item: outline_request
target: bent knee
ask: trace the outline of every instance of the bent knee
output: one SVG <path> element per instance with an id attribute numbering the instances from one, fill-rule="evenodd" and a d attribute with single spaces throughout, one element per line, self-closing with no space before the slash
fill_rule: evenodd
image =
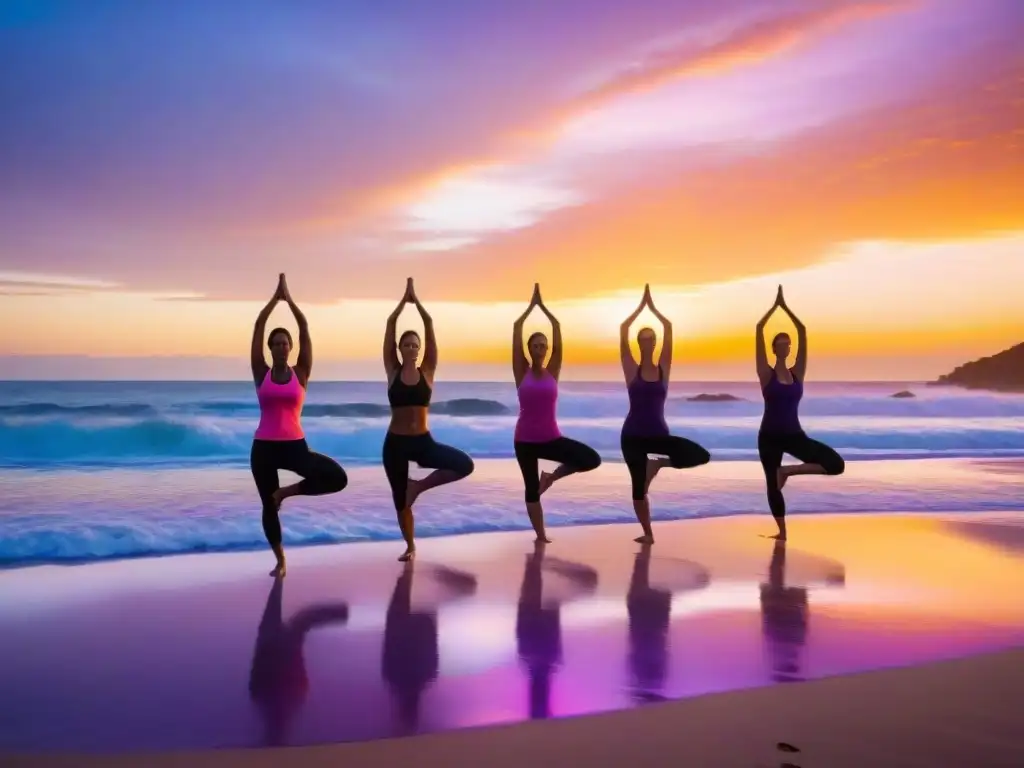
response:
<path id="1" fill-rule="evenodd" d="M 711 453 L 702 447 L 695 455 L 695 466 L 702 466 L 710 463 L 711 459 Z"/>
<path id="2" fill-rule="evenodd" d="M 332 475 L 332 484 L 336 492 L 344 490 L 347 486 L 349 482 L 348 476 L 344 469 L 339 466 L 336 471 Z"/>
<path id="3" fill-rule="evenodd" d="M 467 477 L 475 471 L 475 462 L 469 455 L 463 454 L 453 468 L 454 471 L 462 478 Z"/>
<path id="4" fill-rule="evenodd" d="M 598 453 L 592 449 L 584 456 L 581 458 L 580 471 L 592 471 L 598 468 L 602 463 L 602 459 Z"/>
<path id="5" fill-rule="evenodd" d="M 844 459 L 837 454 L 836 456 L 832 457 L 824 467 L 828 475 L 833 476 L 842 475 L 845 471 L 846 463 Z"/>

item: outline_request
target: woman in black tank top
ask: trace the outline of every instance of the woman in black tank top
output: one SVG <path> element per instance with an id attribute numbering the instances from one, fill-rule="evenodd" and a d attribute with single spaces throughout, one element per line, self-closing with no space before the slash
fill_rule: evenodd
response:
<path id="1" fill-rule="evenodd" d="M 408 278 L 405 295 L 387 321 L 383 350 L 384 365 L 389 384 L 388 398 L 392 411 L 392 419 L 383 445 L 382 458 L 406 548 L 399 561 L 411 560 L 415 553 L 413 505 L 419 495 L 427 490 L 465 478 L 475 470 L 473 460 L 464 452 L 433 440 L 428 427 L 428 413 L 437 361 L 437 348 L 432 319 L 415 295 L 412 278 Z M 417 366 L 420 350 L 420 336 L 415 331 L 407 330 L 396 340 L 397 319 L 408 302 L 417 308 L 423 322 L 426 341 L 422 362 Z M 409 477 L 409 464 L 414 463 L 434 471 L 422 479 L 414 480 Z"/>

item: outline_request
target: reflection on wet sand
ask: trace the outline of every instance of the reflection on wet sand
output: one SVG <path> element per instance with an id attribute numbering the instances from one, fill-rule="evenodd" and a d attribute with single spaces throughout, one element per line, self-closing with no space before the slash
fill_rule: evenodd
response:
<path id="1" fill-rule="evenodd" d="M 634 700 L 641 703 L 667 700 L 662 692 L 668 672 L 669 653 L 668 644 L 673 591 L 665 586 L 652 587 L 650 581 L 652 550 L 651 544 L 643 544 L 636 556 L 627 595 L 629 639 L 628 663 L 631 680 L 631 694 Z M 710 576 L 703 566 L 678 559 L 671 563 L 676 569 L 673 586 L 675 591 L 687 591 L 705 588 L 710 582 Z M 680 575 L 688 582 L 677 587 L 674 583 Z"/>
<path id="2" fill-rule="evenodd" d="M 762 630 L 770 660 L 772 680 L 779 683 L 803 681 L 800 662 L 801 653 L 807 642 L 809 610 L 807 584 L 800 586 L 786 585 L 786 541 L 777 538 L 774 542 L 768 570 L 768 581 L 760 586 L 760 599 L 762 618 Z M 845 570 L 837 563 L 826 574 L 823 581 L 826 586 L 845 586 Z"/>
<path id="3" fill-rule="evenodd" d="M 551 684 L 554 672 L 562 661 L 562 646 L 560 613 L 562 604 L 594 594 L 598 584 L 598 571 L 588 566 L 545 556 L 545 543 L 536 543 L 534 552 L 526 557 L 517 611 L 516 633 L 518 654 L 526 669 L 529 680 L 529 711 L 531 719 L 542 719 L 550 716 L 550 702 Z M 555 601 L 543 600 L 544 569 L 563 577 L 568 582 L 570 591 L 568 595 L 559 594 Z"/>
<path id="4" fill-rule="evenodd" d="M 946 526 L 959 535 L 985 545 L 999 549 L 1011 555 L 1019 557 L 1024 556 L 1024 525 L 1018 521 L 1014 522 L 996 521 L 969 521 L 947 521 Z"/>
<path id="5" fill-rule="evenodd" d="M 397 708 L 397 717 L 401 734 L 411 734 L 418 731 L 421 699 L 424 692 L 438 678 L 439 664 L 437 609 L 442 604 L 469 596 L 476 591 L 477 581 L 473 575 L 453 569 L 429 566 L 429 574 L 443 590 L 442 599 L 427 609 L 413 609 L 412 598 L 415 571 L 425 569 L 413 560 L 405 563 L 397 580 L 387 609 L 382 652 L 382 678 L 390 689 Z"/>
<path id="6" fill-rule="evenodd" d="M 0 574 L 0 656 L 9 661 L 0 670 L 0 750 L 126 752 L 355 741 L 613 710 L 643 702 L 916 664 L 1018 646 L 1024 636 L 1024 570 L 1010 550 L 981 543 L 980 532 L 1005 541 L 1013 522 L 1024 526 L 1024 515 L 991 514 L 1000 524 L 982 528 L 979 515 L 961 516 L 959 529 L 951 515 L 801 517 L 788 546 L 758 538 L 765 525 L 760 516 L 664 524 L 655 550 L 624 543 L 622 527 L 565 528 L 555 544 L 523 558 L 522 539 L 502 534 L 460 537 L 434 546 L 458 572 L 416 561 L 407 566 L 394 563 L 386 546 L 362 545 L 323 551 L 297 549 L 282 611 L 284 583 L 268 584 L 257 555 L 215 556 Z M 321 649 L 310 630 L 341 624 Z M 576 552 L 588 565 L 567 564 L 551 555 Z M 95 596 L 77 594 L 86 583 Z"/>
<path id="7" fill-rule="evenodd" d="M 266 746 L 280 746 L 286 744 L 288 727 L 306 699 L 309 686 L 303 650 L 306 636 L 312 630 L 322 626 L 344 624 L 348 621 L 349 611 L 347 603 L 326 603 L 302 609 L 286 623 L 283 618 L 283 591 L 284 579 L 278 577 L 270 590 L 258 630 L 250 673 L 249 687 L 250 697 L 260 710 L 264 722 Z"/>

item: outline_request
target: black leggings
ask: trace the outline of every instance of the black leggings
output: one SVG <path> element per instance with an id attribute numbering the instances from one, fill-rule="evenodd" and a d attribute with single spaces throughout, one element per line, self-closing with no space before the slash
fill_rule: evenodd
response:
<path id="1" fill-rule="evenodd" d="M 348 484 L 347 474 L 337 462 L 327 456 L 310 451 L 305 440 L 277 441 L 257 439 L 253 441 L 250 458 L 250 466 L 262 504 L 262 520 L 265 536 L 273 548 L 282 543 L 282 534 L 277 505 L 273 503 L 272 494 L 280 488 L 278 471 L 282 469 L 295 473 L 303 478 L 299 484 L 298 495 L 315 496 L 331 494 L 343 490 Z"/>
<path id="2" fill-rule="evenodd" d="M 519 464 L 525 485 L 525 502 L 530 503 L 538 502 L 540 498 L 539 487 L 540 482 L 539 471 L 539 459 L 550 461 L 566 466 L 567 474 L 592 471 L 600 466 L 601 458 L 595 450 L 578 441 L 563 436 L 554 440 L 538 443 L 516 441 L 514 445 L 516 458 Z"/>
<path id="3" fill-rule="evenodd" d="M 382 455 L 384 469 L 391 488 L 396 511 L 404 510 L 409 474 L 409 464 L 413 462 L 422 468 L 450 471 L 456 474 L 461 479 L 471 474 L 475 467 L 472 458 L 461 450 L 436 442 L 429 432 L 419 435 L 400 435 L 388 432 L 384 441 Z"/>
<path id="4" fill-rule="evenodd" d="M 799 432 L 799 433 L 775 435 L 758 433 L 758 447 L 759 457 L 765 474 L 768 500 L 771 513 L 775 518 L 784 518 L 786 509 L 783 495 L 778 486 L 777 470 L 781 467 L 783 455 L 788 453 L 803 463 L 820 465 L 828 475 L 841 475 L 845 469 L 845 461 L 834 449 Z"/>
<path id="5" fill-rule="evenodd" d="M 649 453 L 668 457 L 671 466 L 676 469 L 690 468 L 707 464 L 711 458 L 709 452 L 697 443 L 687 439 L 671 435 L 642 437 L 622 435 L 620 440 L 621 450 L 631 478 L 633 500 L 640 501 L 645 500 L 646 468 Z"/>

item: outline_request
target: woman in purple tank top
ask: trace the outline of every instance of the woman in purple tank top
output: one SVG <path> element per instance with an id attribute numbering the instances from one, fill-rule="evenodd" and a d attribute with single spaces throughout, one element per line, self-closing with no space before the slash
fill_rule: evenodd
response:
<path id="1" fill-rule="evenodd" d="M 765 404 L 764 414 L 758 436 L 759 457 L 765 474 L 769 507 L 780 531 L 775 538 L 786 540 L 785 502 L 782 492 L 788 478 L 797 475 L 839 475 L 844 472 L 845 462 L 837 452 L 828 446 L 807 436 L 801 427 L 798 415 L 799 402 L 802 398 L 807 362 L 807 339 L 806 328 L 787 306 L 780 285 L 773 305 L 756 325 L 756 368 Z M 788 334 L 779 332 L 772 340 L 772 349 L 777 358 L 774 365 L 768 362 L 763 329 L 776 308 L 781 308 L 793 322 L 797 330 L 799 348 L 793 368 L 786 367 L 792 343 Z M 803 463 L 782 467 L 783 454 L 789 454 Z"/>
<path id="2" fill-rule="evenodd" d="M 662 468 L 668 466 L 678 469 L 700 466 L 711 461 L 709 452 L 693 441 L 670 434 L 664 413 L 671 370 L 673 337 L 671 322 L 655 308 L 648 284 L 639 306 L 620 326 L 620 359 L 627 387 L 630 407 L 622 428 L 620 443 L 623 456 L 631 477 L 633 508 L 644 533 L 634 541 L 648 544 L 653 543 L 648 493 L 651 482 Z M 653 357 L 657 339 L 653 329 L 645 327 L 638 332 L 637 339 L 640 352 L 639 364 L 633 357 L 628 338 L 630 328 L 645 307 L 649 307 L 664 327 L 663 349 L 656 363 Z"/>
<path id="3" fill-rule="evenodd" d="M 543 512 L 539 497 L 554 483 L 571 474 L 591 471 L 601 464 L 600 456 L 589 446 L 561 435 L 556 419 L 558 384 L 562 360 L 562 344 L 560 324 L 541 300 L 539 284 L 535 284 L 532 299 L 525 312 L 515 321 L 513 331 L 513 369 L 520 407 L 514 440 L 515 453 L 524 479 L 527 512 L 538 542 L 547 542 Z M 539 308 L 551 322 L 553 339 L 550 360 L 544 365 L 548 350 L 548 339 L 542 332 L 533 333 L 528 340 L 529 360 L 523 352 L 523 328 L 526 318 L 535 307 Z M 552 472 L 539 473 L 539 463 L 541 459 L 558 463 L 558 467 Z"/>

